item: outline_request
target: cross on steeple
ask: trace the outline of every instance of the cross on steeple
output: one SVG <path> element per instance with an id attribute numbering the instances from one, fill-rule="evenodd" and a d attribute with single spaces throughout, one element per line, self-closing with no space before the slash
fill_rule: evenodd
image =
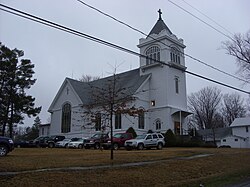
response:
<path id="1" fill-rule="evenodd" d="M 162 20 L 161 15 L 162 14 L 161 9 L 158 10 L 159 16 L 159 20 Z"/>

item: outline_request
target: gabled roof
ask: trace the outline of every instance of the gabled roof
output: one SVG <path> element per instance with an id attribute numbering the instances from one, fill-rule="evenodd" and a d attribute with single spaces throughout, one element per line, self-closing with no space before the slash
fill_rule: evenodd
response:
<path id="1" fill-rule="evenodd" d="M 231 127 L 235 127 L 246 126 L 250 126 L 250 117 L 245 117 L 243 118 L 236 118 L 232 123 L 230 126 Z"/>
<path id="2" fill-rule="evenodd" d="M 152 34 L 158 34 L 163 30 L 165 30 L 169 33 L 167 34 L 172 34 L 172 32 L 170 30 L 161 18 L 160 16 L 158 20 L 150 32 L 148 36 Z"/>
<path id="3" fill-rule="evenodd" d="M 79 97 L 81 100 L 83 105 L 94 104 L 95 102 L 93 98 L 92 92 L 95 90 L 105 90 L 102 92 L 107 92 L 109 84 L 110 86 L 113 81 L 114 77 L 114 76 L 109 76 L 111 77 L 108 77 L 90 82 L 83 82 L 68 78 L 66 78 L 71 85 L 75 92 Z M 140 76 L 140 70 L 139 68 L 130 71 L 118 74 L 115 75 L 115 79 L 116 89 L 123 89 L 122 92 L 123 95 L 130 96 L 134 95 L 138 89 L 145 81 L 150 75 L 151 74 L 147 75 Z"/>

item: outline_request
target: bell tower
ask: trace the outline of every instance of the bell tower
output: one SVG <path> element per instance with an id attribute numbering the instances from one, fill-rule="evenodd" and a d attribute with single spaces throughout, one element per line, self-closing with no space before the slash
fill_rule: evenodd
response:
<path id="1" fill-rule="evenodd" d="M 155 106 L 150 106 L 152 110 L 156 110 L 155 115 L 161 114 L 169 117 L 164 117 L 168 124 L 173 124 L 173 120 L 172 111 L 187 111 L 186 83 L 184 50 L 185 46 L 182 38 L 178 38 L 172 32 L 164 22 L 162 18 L 162 13 L 160 9 L 158 11 L 159 16 L 157 21 L 150 32 L 146 38 L 139 39 L 139 43 L 138 47 L 140 50 L 140 75 L 151 74 L 149 82 L 149 92 L 150 100 L 155 102 Z M 152 120 L 155 117 L 151 116 Z M 153 112 L 150 114 L 154 115 Z"/>

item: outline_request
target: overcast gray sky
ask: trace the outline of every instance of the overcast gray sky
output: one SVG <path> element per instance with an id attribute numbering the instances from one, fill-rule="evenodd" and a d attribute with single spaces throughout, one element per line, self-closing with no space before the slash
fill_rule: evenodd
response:
<path id="1" fill-rule="evenodd" d="M 27 20 L 2 11 L 0 11 L 0 40 L 3 44 L 12 49 L 16 48 L 24 51 L 26 58 L 30 59 L 35 65 L 35 77 L 37 81 L 29 93 L 36 98 L 36 106 L 42 106 L 42 111 L 40 115 L 42 123 L 46 123 L 50 115 L 47 111 L 61 85 L 66 77 L 78 79 L 84 74 L 103 77 L 109 75 L 113 71 L 113 67 L 119 65 L 117 71 L 118 73 L 139 67 L 139 57 L 134 56 L 70 34 Z M 162 18 L 174 34 L 183 39 L 186 46 L 185 52 L 190 55 L 226 72 L 235 75 L 237 68 L 233 58 L 225 54 L 225 51 L 221 47 L 221 42 L 229 39 L 217 32 L 171 3 L 167 0 L 125 0 L 121 1 L 113 0 L 86 0 L 85 2 L 148 34 L 158 19 L 158 9 L 163 10 Z M 0 0 L 1 3 L 26 12 L 63 25 L 138 52 L 137 46 L 140 38 L 144 36 L 85 6 L 75 0 Z M 250 0 L 184 0 L 220 24 L 232 33 L 246 33 L 250 28 Z M 242 82 L 218 72 L 198 62 L 186 57 L 186 62 L 187 70 L 245 90 L 250 92 L 250 84 L 243 86 Z M 225 93 L 230 93 L 235 91 L 198 78 L 187 74 L 187 90 L 188 94 L 198 91 L 207 86 L 216 86 L 221 89 Z M 226 34 L 231 34 L 219 27 L 210 20 L 192 8 L 182 0 L 171 0 L 176 3 Z M 34 119 L 25 120 L 25 125 L 31 125 Z M 246 94 L 238 92 L 241 95 L 246 98 Z"/>

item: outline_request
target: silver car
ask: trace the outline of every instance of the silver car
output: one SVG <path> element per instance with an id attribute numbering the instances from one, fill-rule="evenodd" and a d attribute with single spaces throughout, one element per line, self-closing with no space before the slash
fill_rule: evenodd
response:
<path id="1" fill-rule="evenodd" d="M 68 148 L 68 144 L 72 141 L 78 140 L 78 138 L 74 138 L 70 139 L 71 138 L 65 138 L 64 140 L 56 142 L 55 147 L 62 148 Z"/>
<path id="2" fill-rule="evenodd" d="M 77 138 L 79 139 L 72 141 L 68 143 L 68 148 L 77 148 L 82 149 L 84 145 L 85 139 L 81 138 Z"/>
<path id="3" fill-rule="evenodd" d="M 127 140 L 124 145 L 127 150 L 135 149 L 142 150 L 145 148 L 153 148 L 162 149 L 165 144 L 164 137 L 162 134 L 158 133 L 152 133 L 148 134 L 145 134 L 137 136 L 135 139 Z"/>

